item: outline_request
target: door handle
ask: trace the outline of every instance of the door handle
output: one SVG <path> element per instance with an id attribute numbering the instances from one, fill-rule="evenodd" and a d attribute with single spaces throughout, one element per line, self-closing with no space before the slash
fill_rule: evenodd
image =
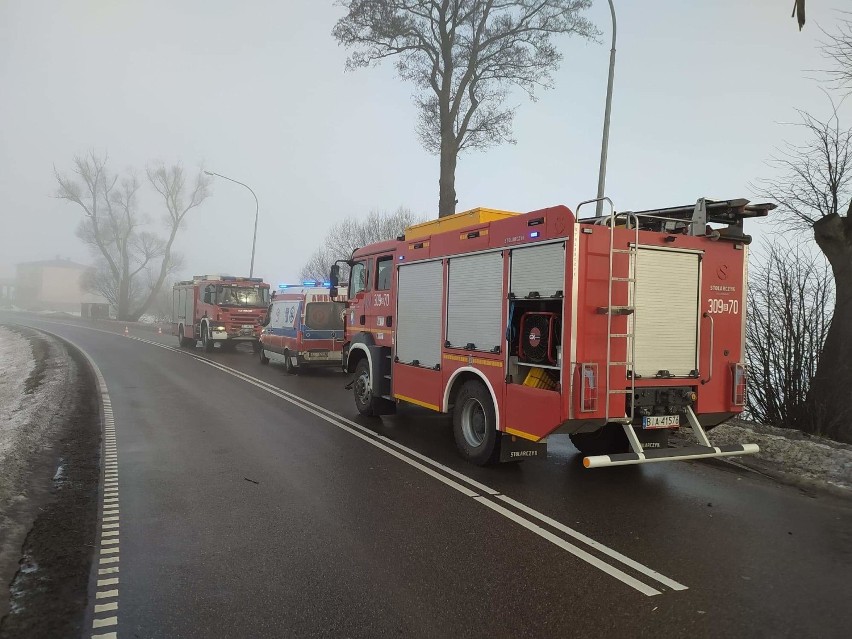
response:
<path id="1" fill-rule="evenodd" d="M 701 382 L 702 385 L 709 383 L 712 379 L 714 350 L 714 337 L 715 329 L 713 316 L 710 313 L 706 312 L 702 316 L 710 320 L 710 344 L 709 371 L 707 379 L 702 379 Z"/>

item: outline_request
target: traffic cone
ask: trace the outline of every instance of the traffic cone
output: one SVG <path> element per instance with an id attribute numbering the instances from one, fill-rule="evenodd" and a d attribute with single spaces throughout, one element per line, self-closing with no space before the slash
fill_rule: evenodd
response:
<path id="1" fill-rule="evenodd" d="M 124 329 L 124 334 L 125 336 L 129 336 L 129 329 L 127 325 L 126 325 Z"/>

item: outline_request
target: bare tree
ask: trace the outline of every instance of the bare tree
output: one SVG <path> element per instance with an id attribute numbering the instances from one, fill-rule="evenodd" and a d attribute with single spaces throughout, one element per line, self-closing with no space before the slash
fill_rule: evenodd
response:
<path id="1" fill-rule="evenodd" d="M 843 417 L 848 409 L 852 377 L 852 262 L 852 146 L 852 131 L 841 126 L 837 106 L 833 102 L 831 115 L 823 121 L 803 111 L 799 111 L 800 121 L 795 125 L 804 135 L 804 142 L 797 144 L 788 143 L 768 162 L 777 172 L 777 177 L 761 181 L 757 189 L 760 195 L 775 199 L 779 204 L 778 211 L 787 227 L 796 230 L 812 230 L 814 239 L 831 266 L 835 287 L 835 305 L 832 319 L 809 392 L 809 402 L 812 410 L 824 416 L 826 423 L 820 429 L 829 436 L 842 441 L 852 442 L 852 420 Z"/>
<path id="2" fill-rule="evenodd" d="M 116 309 L 117 319 L 135 321 L 144 313 L 159 290 L 166 276 L 177 268 L 179 261 L 172 251 L 172 245 L 178 228 L 186 213 L 187 208 L 177 221 L 169 208 L 170 234 L 167 240 L 146 229 L 148 218 L 139 212 L 138 197 L 141 185 L 137 177 L 132 173 L 122 176 L 111 174 L 107 168 L 108 157 L 91 152 L 83 156 L 75 156 L 73 163 L 73 176 L 69 177 L 54 169 L 58 185 L 56 197 L 76 204 L 83 209 L 84 215 L 76 233 L 92 250 L 96 258 L 95 269 L 85 277 L 89 290 L 101 293 Z M 195 194 L 191 208 L 198 205 L 207 195 L 206 187 Z M 182 175 L 182 169 L 178 166 L 169 170 Z M 182 193 L 178 193 L 173 203 L 181 203 Z"/>
<path id="3" fill-rule="evenodd" d="M 199 169 L 192 183 L 188 187 L 184 168 L 179 163 L 168 167 L 160 163 L 147 166 L 147 175 L 150 183 L 163 199 L 167 212 L 164 221 L 168 229 L 168 238 L 164 241 L 162 251 L 163 256 L 158 274 L 151 287 L 151 293 L 139 311 L 140 315 L 145 313 L 152 303 L 167 277 L 175 271 L 172 261 L 172 248 L 176 237 L 189 211 L 201 205 L 210 195 L 210 179 Z"/>
<path id="4" fill-rule="evenodd" d="M 841 12 L 844 17 L 840 19 L 835 31 L 829 32 L 822 30 L 826 38 L 822 45 L 822 51 L 830 66 L 827 72 L 830 81 L 837 88 L 843 90 L 852 90 L 852 12 Z"/>
<path id="5" fill-rule="evenodd" d="M 504 105 L 511 89 L 520 88 L 533 100 L 535 88 L 549 88 L 562 57 L 553 43 L 554 36 L 570 34 L 592 39 L 599 32 L 580 14 L 592 4 L 588 0 L 339 0 L 348 13 L 336 23 L 332 33 L 339 43 L 354 51 L 347 60 L 347 69 L 366 67 L 388 58 L 395 58 L 398 75 L 416 86 L 415 102 L 419 110 L 417 130 L 424 148 L 440 155 L 439 217 L 454 214 L 456 201 L 455 173 L 458 153 L 466 149 L 481 149 L 510 140 L 515 107 Z"/>
<path id="6" fill-rule="evenodd" d="M 331 265 L 337 260 L 349 259 L 353 251 L 368 244 L 393 239 L 404 233 L 405 229 L 415 224 L 425 221 L 425 218 L 416 216 L 408 209 L 401 207 L 392 213 L 373 211 L 365 218 L 349 217 L 331 227 L 320 246 L 315 251 L 300 271 L 300 277 L 304 280 L 322 281 L 328 278 Z M 342 272 L 342 277 L 346 278 L 346 273 Z"/>
<path id="7" fill-rule="evenodd" d="M 803 241 L 785 241 L 777 238 L 767 245 L 767 254 L 751 265 L 746 334 L 746 355 L 750 377 L 748 410 L 752 417 L 762 423 L 821 434 L 826 417 L 815 411 L 809 400 L 810 389 L 817 372 L 819 357 L 829 330 L 833 297 L 832 276 L 825 258 L 810 251 Z"/>

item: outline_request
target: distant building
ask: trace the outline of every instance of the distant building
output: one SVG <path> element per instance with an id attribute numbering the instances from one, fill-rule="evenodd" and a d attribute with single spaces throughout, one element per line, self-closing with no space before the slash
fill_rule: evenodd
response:
<path id="1" fill-rule="evenodd" d="M 84 304 L 107 304 L 106 300 L 98 295 L 86 292 L 83 287 L 83 276 L 91 267 L 75 263 L 69 260 L 57 259 L 17 264 L 14 288 L 14 305 L 20 309 L 34 311 L 61 311 L 79 314 Z"/>
<path id="2" fill-rule="evenodd" d="M 0 278 L 0 308 L 4 308 L 7 309 L 11 307 L 14 296 L 15 278 Z"/>

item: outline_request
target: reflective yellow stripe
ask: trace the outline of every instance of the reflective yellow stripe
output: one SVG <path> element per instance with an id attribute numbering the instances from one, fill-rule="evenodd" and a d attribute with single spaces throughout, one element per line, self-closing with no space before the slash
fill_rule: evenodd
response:
<path id="1" fill-rule="evenodd" d="M 533 435 L 525 432 L 510 428 L 506 428 L 504 432 L 517 436 L 533 441 L 537 441 L 542 438 L 539 436 Z"/>
<path id="2" fill-rule="evenodd" d="M 482 365 L 480 366 L 503 367 L 503 361 L 480 358 L 474 358 L 470 356 L 466 356 L 445 353 L 441 356 L 447 360 Z"/>
<path id="3" fill-rule="evenodd" d="M 436 411 L 440 411 L 440 407 L 436 405 L 425 402 L 399 394 L 394 394 L 395 398 L 426 408 Z"/>

